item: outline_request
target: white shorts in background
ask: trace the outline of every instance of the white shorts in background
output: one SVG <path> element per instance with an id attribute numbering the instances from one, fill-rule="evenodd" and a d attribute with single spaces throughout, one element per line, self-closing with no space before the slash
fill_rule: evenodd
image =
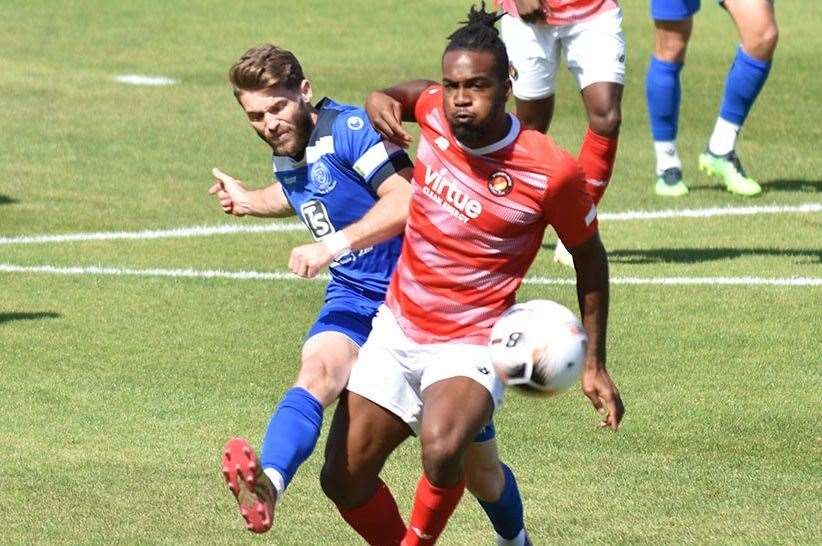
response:
<path id="1" fill-rule="evenodd" d="M 418 344 L 405 335 L 388 307 L 382 304 L 373 322 L 373 328 L 366 342 L 361 348 L 348 382 L 348 390 L 366 398 L 395 414 L 408 424 L 414 433 L 418 435 L 422 413 L 422 391 L 435 382 L 455 377 L 467 377 L 482 385 L 491 395 L 495 408 L 502 403 L 504 387 L 490 363 L 487 346 L 457 343 Z"/>
<path id="2" fill-rule="evenodd" d="M 577 82 L 579 90 L 598 82 L 612 82 L 624 84 L 625 76 L 625 39 L 622 29 L 622 11 L 618 8 L 601 13 L 581 23 L 558 26 L 525 23 L 518 17 L 505 14 L 500 23 L 501 35 L 516 76 L 513 80 L 513 95 L 522 100 L 535 100 L 552 96 L 555 91 L 555 80 L 561 53 L 565 58 L 567 66 Z"/>

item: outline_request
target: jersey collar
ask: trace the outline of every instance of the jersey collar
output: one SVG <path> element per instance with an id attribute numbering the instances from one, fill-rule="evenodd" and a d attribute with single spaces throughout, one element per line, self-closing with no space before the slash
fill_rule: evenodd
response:
<path id="1" fill-rule="evenodd" d="M 521 125 L 519 119 L 514 115 L 508 112 L 508 116 L 511 121 L 511 125 L 508 133 L 503 138 L 496 142 L 480 148 L 471 148 L 465 145 L 455 138 L 455 140 L 460 147 L 467 152 L 473 155 L 485 155 L 493 153 L 502 149 L 510 145 L 516 138 L 520 131 Z"/>

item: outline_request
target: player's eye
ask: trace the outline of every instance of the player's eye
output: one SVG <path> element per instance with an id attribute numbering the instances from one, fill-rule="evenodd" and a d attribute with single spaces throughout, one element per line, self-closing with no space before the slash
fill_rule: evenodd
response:
<path id="1" fill-rule="evenodd" d="M 251 113 L 247 114 L 250 121 L 254 121 L 254 122 L 262 120 L 263 116 L 259 113 Z"/>

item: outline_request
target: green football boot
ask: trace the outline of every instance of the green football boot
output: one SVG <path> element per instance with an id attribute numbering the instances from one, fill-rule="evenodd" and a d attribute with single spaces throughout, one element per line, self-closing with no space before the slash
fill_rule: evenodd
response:
<path id="1" fill-rule="evenodd" d="M 686 195 L 689 191 L 682 179 L 682 172 L 680 168 L 673 167 L 667 169 L 658 177 L 655 188 L 655 193 L 660 196 L 675 197 Z"/>
<path id="2" fill-rule="evenodd" d="M 721 178 L 729 192 L 745 196 L 754 196 L 760 194 L 762 190 L 760 185 L 754 180 L 746 175 L 739 159 L 733 150 L 727 154 L 720 156 L 715 155 L 707 150 L 699 156 L 699 170 L 711 176 L 715 176 Z"/>

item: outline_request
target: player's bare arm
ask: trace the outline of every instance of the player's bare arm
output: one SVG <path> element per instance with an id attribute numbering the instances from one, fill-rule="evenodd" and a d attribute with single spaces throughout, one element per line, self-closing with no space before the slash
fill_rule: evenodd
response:
<path id="1" fill-rule="evenodd" d="M 417 101 L 424 90 L 435 83 L 428 80 L 414 80 L 401 83 L 386 89 L 374 91 L 367 97 L 365 107 L 367 113 L 376 130 L 388 141 L 403 147 L 408 147 L 412 140 L 411 136 L 402 126 L 402 121 L 415 122 L 414 112 Z"/>
<path id="2" fill-rule="evenodd" d="M 617 430 L 624 413 L 624 406 L 617 388 L 606 370 L 606 339 L 609 293 L 609 279 L 607 255 L 599 235 L 596 234 L 585 242 L 568 251 L 572 254 L 577 275 L 577 290 L 582 322 L 588 338 L 588 347 L 582 379 L 582 389 L 597 411 L 604 415 L 600 426 Z"/>
<path id="3" fill-rule="evenodd" d="M 528 23 L 537 23 L 545 19 L 546 12 L 546 8 L 543 4 L 542 0 L 515 0 L 518 14 L 522 20 Z"/>
<path id="4" fill-rule="evenodd" d="M 412 169 L 408 167 L 394 174 L 381 183 L 377 190 L 378 200 L 373 206 L 361 219 L 342 230 L 334 233 L 317 242 L 296 247 L 292 250 L 289 262 L 289 270 L 302 277 L 311 278 L 315 276 L 334 260 L 351 251 L 363 249 L 387 240 L 403 232 L 407 218 L 412 189 L 409 181 L 412 175 Z"/>
<path id="5" fill-rule="evenodd" d="M 292 216 L 294 212 L 284 194 L 280 183 L 276 182 L 266 187 L 254 190 L 248 190 L 243 183 L 218 169 L 214 167 L 212 171 L 215 181 L 209 190 L 209 194 L 215 195 L 224 212 L 240 217 L 247 215 L 258 217 L 283 217 Z"/>

